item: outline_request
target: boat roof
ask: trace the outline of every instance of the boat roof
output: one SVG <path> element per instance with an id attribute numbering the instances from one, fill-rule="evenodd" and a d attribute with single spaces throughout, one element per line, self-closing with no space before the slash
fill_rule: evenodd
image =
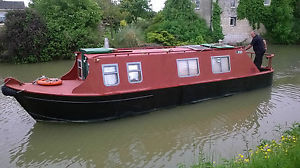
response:
<path id="1" fill-rule="evenodd" d="M 157 47 L 153 48 L 149 47 L 143 48 L 130 48 L 132 49 L 124 48 L 119 49 L 109 48 L 86 48 L 80 49 L 80 52 L 84 53 L 88 58 L 91 58 L 105 56 L 113 56 L 140 55 L 161 54 L 166 54 L 179 52 L 180 53 L 202 51 L 210 51 L 214 49 L 212 48 L 221 49 L 227 49 L 234 48 L 234 46 L 227 45 L 209 44 L 204 44 L 202 45 L 189 45 L 173 47 Z"/>

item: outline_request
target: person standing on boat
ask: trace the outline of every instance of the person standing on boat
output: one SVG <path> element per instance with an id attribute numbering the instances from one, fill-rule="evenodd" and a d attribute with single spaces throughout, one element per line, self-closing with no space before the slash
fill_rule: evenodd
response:
<path id="1" fill-rule="evenodd" d="M 250 49 L 252 46 L 255 53 L 255 56 L 254 63 L 259 70 L 261 70 L 262 61 L 264 54 L 267 49 L 266 41 L 259 35 L 257 34 L 253 31 L 251 33 L 251 37 L 253 38 L 251 42 L 245 49 L 246 50 Z"/>

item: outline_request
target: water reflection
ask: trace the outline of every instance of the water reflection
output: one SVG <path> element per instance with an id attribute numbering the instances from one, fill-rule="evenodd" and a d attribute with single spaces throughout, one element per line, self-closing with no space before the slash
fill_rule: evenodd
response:
<path id="1" fill-rule="evenodd" d="M 231 145 L 237 145 L 230 136 L 241 131 L 247 132 L 249 129 L 258 127 L 258 119 L 263 117 L 269 111 L 261 110 L 256 111 L 257 107 L 269 102 L 271 94 L 271 88 L 266 88 L 251 92 L 243 93 L 230 97 L 214 100 L 204 102 L 151 113 L 146 115 L 123 119 L 110 122 L 91 124 L 67 124 L 37 123 L 31 131 L 27 145 L 23 145 L 25 149 L 19 149 L 11 159 L 20 167 L 29 166 L 36 167 L 65 167 L 69 166 L 74 167 L 145 167 L 176 167 L 178 163 L 191 163 L 195 161 L 199 158 L 199 153 L 210 150 L 212 151 L 225 146 L 219 146 L 215 143 L 221 138 L 224 142 L 229 138 Z M 251 97 L 250 100 L 244 97 Z M 244 145 L 243 141 L 240 145 Z M 214 143 L 214 147 L 210 146 Z M 230 153 L 235 151 L 227 151 Z M 221 110 L 219 106 L 223 107 Z"/>

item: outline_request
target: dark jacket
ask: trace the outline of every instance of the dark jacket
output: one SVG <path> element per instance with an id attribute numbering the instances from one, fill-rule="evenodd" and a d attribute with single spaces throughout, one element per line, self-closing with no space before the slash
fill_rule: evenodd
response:
<path id="1" fill-rule="evenodd" d="M 258 35 L 257 35 L 252 39 L 251 44 L 253 47 L 254 52 L 258 54 L 261 54 L 265 52 L 265 45 L 262 37 Z"/>

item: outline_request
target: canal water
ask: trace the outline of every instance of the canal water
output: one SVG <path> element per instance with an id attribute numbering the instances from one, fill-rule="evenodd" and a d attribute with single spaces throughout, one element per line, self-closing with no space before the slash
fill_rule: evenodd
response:
<path id="1" fill-rule="evenodd" d="M 205 101 L 200 103 L 162 110 L 139 116 L 106 122 L 87 124 L 51 123 L 35 122 L 13 98 L 4 96 L 0 92 L 0 167 L 75 167 L 140 168 L 177 167 L 183 164 L 188 166 L 193 164 L 203 157 L 210 161 L 221 162 L 222 158 L 230 159 L 239 154 L 247 154 L 247 150 L 255 148 L 262 139 L 279 139 L 280 133 L 288 128 L 295 122 L 300 122 L 300 46 L 280 46 L 270 46 L 269 51 L 276 54 L 273 63 L 275 71 L 273 85 L 269 87 L 222 98 Z M 53 77 L 61 76 L 71 68 L 73 61 L 60 61 L 48 63 L 25 65 L 16 65 L 0 64 L 0 82 L 3 83 L 5 77 L 12 76 L 23 81 L 32 81 L 42 75 Z"/>

